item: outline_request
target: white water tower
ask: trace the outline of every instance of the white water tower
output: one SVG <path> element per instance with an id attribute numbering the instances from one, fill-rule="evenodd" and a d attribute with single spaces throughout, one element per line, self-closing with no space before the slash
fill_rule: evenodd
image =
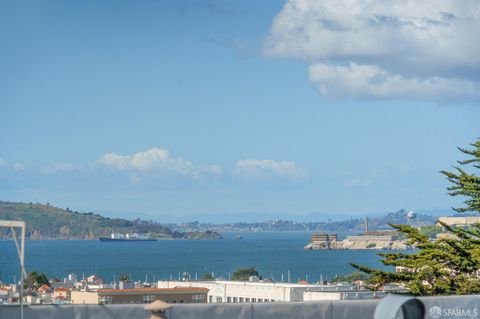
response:
<path id="1" fill-rule="evenodd" d="M 412 224 L 416 217 L 416 213 L 413 211 L 409 211 L 407 214 L 408 225 L 412 225 Z"/>

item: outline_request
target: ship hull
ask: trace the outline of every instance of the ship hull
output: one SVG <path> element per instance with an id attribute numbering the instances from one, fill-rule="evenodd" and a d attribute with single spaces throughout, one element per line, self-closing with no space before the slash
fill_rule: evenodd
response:
<path id="1" fill-rule="evenodd" d="M 98 239 L 103 242 L 146 242 L 157 241 L 157 239 L 139 239 L 141 238 L 133 239 L 117 238 L 101 237 Z"/>

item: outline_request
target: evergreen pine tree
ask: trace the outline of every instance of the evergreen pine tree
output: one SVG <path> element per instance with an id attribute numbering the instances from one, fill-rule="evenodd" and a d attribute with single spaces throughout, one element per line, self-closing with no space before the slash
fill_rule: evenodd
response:
<path id="1" fill-rule="evenodd" d="M 421 234 L 419 230 L 407 225 L 392 224 L 391 226 L 405 236 L 409 245 L 415 246 L 417 250 L 413 253 L 380 253 L 383 264 L 390 266 L 396 266 L 399 272 L 392 272 L 375 269 L 352 263 L 353 267 L 370 275 L 369 288 L 376 290 L 389 283 L 397 283 L 409 288 L 412 295 L 443 295 L 480 293 L 480 224 L 472 225 L 466 228 L 452 227 L 441 223 L 449 235 L 433 241 L 426 235 Z M 450 196 L 464 196 L 468 198 L 464 201 L 466 207 L 454 209 L 459 212 L 480 212 L 480 176 L 455 166 L 455 172 L 440 171 L 454 185 L 448 188 Z M 471 164 L 476 169 L 480 169 L 480 140 L 471 145 L 476 149 L 470 150 L 459 148 L 461 152 L 472 157 L 458 163 L 463 166 Z"/>
<path id="2" fill-rule="evenodd" d="M 454 196 L 464 196 L 468 198 L 464 202 L 467 207 L 459 208 L 453 208 L 458 212 L 480 212 L 480 176 L 469 173 L 460 167 L 454 165 L 455 172 L 441 171 L 453 185 L 454 186 L 448 187 L 449 195 Z M 457 148 L 463 153 L 469 155 L 469 159 L 457 162 L 462 166 L 471 165 L 475 168 L 480 170 L 480 138 L 476 143 L 470 144 L 475 148 L 472 150 Z"/>

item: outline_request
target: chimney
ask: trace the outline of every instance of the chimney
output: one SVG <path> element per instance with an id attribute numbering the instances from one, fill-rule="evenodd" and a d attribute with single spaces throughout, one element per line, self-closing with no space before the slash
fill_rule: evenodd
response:
<path id="1" fill-rule="evenodd" d="M 369 229 L 368 231 L 368 216 L 366 216 L 365 221 L 365 233 L 368 233 Z"/>

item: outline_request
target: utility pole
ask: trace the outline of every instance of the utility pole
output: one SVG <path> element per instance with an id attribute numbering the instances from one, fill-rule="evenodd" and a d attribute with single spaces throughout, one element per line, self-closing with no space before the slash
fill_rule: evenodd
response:
<path id="1" fill-rule="evenodd" d="M 24 221 L 18 221 L 0 220 L 0 227 L 6 227 L 11 229 L 12 235 L 14 239 L 20 263 L 20 319 L 24 318 L 23 306 L 24 290 L 23 286 L 24 280 L 27 276 L 26 274 L 24 265 L 25 239 L 26 226 Z M 19 244 L 15 228 L 21 228 L 21 240 L 20 244 Z"/>

